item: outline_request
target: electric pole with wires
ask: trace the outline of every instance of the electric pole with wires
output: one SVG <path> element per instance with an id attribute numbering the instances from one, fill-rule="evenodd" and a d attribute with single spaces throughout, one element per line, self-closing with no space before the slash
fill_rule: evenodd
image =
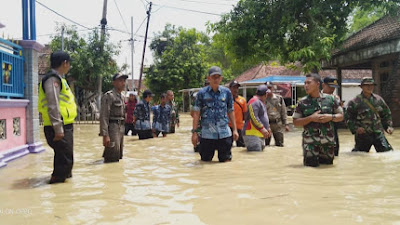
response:
<path id="1" fill-rule="evenodd" d="M 149 3 L 149 8 L 147 12 L 147 23 L 145 35 L 144 40 L 143 52 L 142 57 L 140 72 L 139 81 L 137 92 L 140 93 L 141 88 L 142 78 L 144 63 L 145 54 L 147 39 L 149 24 L 151 12 L 152 6 L 152 2 Z"/>
<path id="2" fill-rule="evenodd" d="M 102 53 L 104 49 L 105 39 L 105 27 L 107 24 L 106 13 L 107 15 L 107 0 L 104 0 L 103 5 L 103 9 L 101 23 L 101 43 L 100 50 Z M 102 74 L 98 74 L 98 89 L 97 104 L 99 111 L 101 108 L 101 104 L 102 86 Z"/>

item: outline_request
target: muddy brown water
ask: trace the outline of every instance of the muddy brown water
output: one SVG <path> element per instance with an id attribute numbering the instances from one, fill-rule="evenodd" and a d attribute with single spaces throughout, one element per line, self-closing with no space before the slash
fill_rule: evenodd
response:
<path id="1" fill-rule="evenodd" d="M 353 137 L 348 130 L 340 130 L 340 156 L 334 159 L 334 166 L 322 166 L 318 168 L 310 168 L 302 166 L 301 128 L 285 134 L 285 148 L 268 147 L 262 153 L 247 153 L 244 148 L 233 148 L 233 161 L 228 163 L 217 163 L 217 158 L 211 163 L 200 163 L 198 154 L 194 153 L 190 140 L 191 119 L 189 115 L 182 115 L 182 124 L 176 133 L 163 138 L 141 141 L 135 136 L 125 137 L 125 156 L 119 163 L 103 164 L 101 156 L 102 152 L 101 139 L 98 135 L 98 125 L 75 125 L 75 161 L 72 178 L 63 184 L 50 185 L 46 183 L 52 170 L 53 150 L 45 144 L 46 151 L 39 154 L 31 154 L 11 162 L 5 167 L 0 169 L 0 224 L 182 224 L 186 225 L 207 224 L 383 224 L 400 224 L 400 130 L 395 130 L 395 134 L 387 138 L 396 151 L 377 154 L 373 148 L 370 153 L 350 153 L 354 143 Z"/>

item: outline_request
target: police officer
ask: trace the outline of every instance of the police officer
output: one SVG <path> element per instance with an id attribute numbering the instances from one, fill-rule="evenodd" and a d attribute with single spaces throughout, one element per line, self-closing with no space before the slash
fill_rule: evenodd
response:
<path id="1" fill-rule="evenodd" d="M 65 182 L 65 179 L 72 177 L 73 157 L 73 125 L 77 112 L 74 96 L 66 80 L 62 77 L 69 72 L 71 59 L 68 53 L 61 51 L 55 51 L 50 57 L 51 70 L 42 80 L 40 84 L 38 109 L 42 116 L 44 127 L 44 131 L 47 142 L 54 150 L 54 168 L 49 184 Z"/>
<path id="2" fill-rule="evenodd" d="M 103 136 L 103 145 L 105 148 L 103 153 L 104 161 L 105 163 L 114 162 L 118 162 L 123 156 L 123 143 L 125 124 L 124 120 L 125 116 L 125 97 L 121 93 L 125 88 L 126 79 L 129 77 L 118 73 L 113 76 L 113 84 L 114 88 L 103 95 L 101 103 L 100 122 L 100 136 Z"/>
<path id="3" fill-rule="evenodd" d="M 322 93 L 332 95 L 336 100 L 336 101 L 340 102 L 340 103 L 342 107 L 342 104 L 339 96 L 335 94 L 334 93 L 335 89 L 339 87 L 339 85 L 337 79 L 329 76 L 324 78 L 322 86 Z M 338 156 L 339 150 L 339 141 L 337 129 L 338 129 L 337 124 L 338 123 L 333 123 L 334 127 L 334 131 L 335 145 L 334 152 L 335 156 Z"/>
<path id="4" fill-rule="evenodd" d="M 283 147 L 284 145 L 284 130 L 289 131 L 289 127 L 287 123 L 287 111 L 285 103 L 283 97 L 279 95 L 274 93 L 275 85 L 268 82 L 266 84 L 269 90 L 267 93 L 266 104 L 267 112 L 269 120 L 270 128 L 274 137 L 276 146 Z M 265 138 L 265 145 L 270 145 L 271 137 Z"/>
<path id="5" fill-rule="evenodd" d="M 362 79 L 360 86 L 362 90 L 361 94 L 358 95 L 348 103 L 346 113 L 346 121 L 350 130 L 355 136 L 355 148 L 351 151 L 359 151 L 368 152 L 373 144 L 377 152 L 384 152 L 394 150 L 388 142 L 384 134 L 384 130 L 389 134 L 393 134 L 393 124 L 390 110 L 383 98 L 373 93 L 374 86 L 376 85 L 372 77 L 367 77 Z"/>
<path id="6" fill-rule="evenodd" d="M 339 102 L 335 100 L 333 96 L 320 93 L 321 79 L 319 75 L 314 73 L 312 74 L 307 74 L 304 87 L 307 95 L 300 100 L 297 105 L 293 117 L 293 122 L 295 126 L 304 126 L 303 137 L 303 162 L 305 166 L 317 167 L 321 164 L 333 164 L 334 156 L 334 148 L 335 144 L 333 130 L 333 122 L 338 122 L 343 120 L 343 111 Z"/>

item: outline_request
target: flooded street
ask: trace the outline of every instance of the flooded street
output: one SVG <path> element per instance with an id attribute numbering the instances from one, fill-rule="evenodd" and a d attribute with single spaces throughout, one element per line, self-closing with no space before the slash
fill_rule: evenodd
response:
<path id="1" fill-rule="evenodd" d="M 177 224 L 189 225 L 204 224 L 400 224 L 400 128 L 396 129 L 394 135 L 386 136 L 396 151 L 378 154 L 372 149 L 370 153 L 350 153 L 355 140 L 348 130 L 340 130 L 340 155 L 334 161 L 334 165 L 315 168 L 303 167 L 302 161 L 301 136 L 302 129 L 297 129 L 285 135 L 285 148 L 267 147 L 262 153 L 247 153 L 245 148 L 233 148 L 233 161 L 228 163 L 217 163 L 217 157 L 210 163 L 201 163 L 198 154 L 194 152 L 190 140 L 191 119 L 189 115 L 182 115 L 182 124 L 176 133 L 163 138 L 139 141 L 137 136 L 125 137 L 124 158 L 119 163 L 103 164 L 101 156 L 103 151 L 102 140 L 98 135 L 98 124 L 75 125 L 75 140 L 73 177 L 64 184 L 49 185 L 47 182 L 52 171 L 53 150 L 45 144 L 46 151 L 39 154 L 31 154 L 11 162 L 5 167 L 0 169 L 0 224 Z M 41 132 L 41 140 L 45 143 L 44 136 Z"/>

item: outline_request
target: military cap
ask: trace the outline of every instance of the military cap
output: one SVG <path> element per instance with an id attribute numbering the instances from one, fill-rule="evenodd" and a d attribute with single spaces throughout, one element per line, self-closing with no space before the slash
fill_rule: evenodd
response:
<path id="1" fill-rule="evenodd" d="M 364 85 L 365 84 L 371 84 L 376 85 L 376 84 L 373 78 L 371 77 L 366 77 L 362 78 L 362 80 L 360 86 Z"/>
<path id="2" fill-rule="evenodd" d="M 122 78 L 126 79 L 129 77 L 127 75 L 119 74 L 121 73 L 116 73 L 117 74 L 114 74 L 112 79 L 114 80 L 112 81 L 118 80 L 116 79 Z"/>
<path id="3" fill-rule="evenodd" d="M 338 88 L 339 86 L 337 79 L 338 78 L 328 77 L 330 76 L 326 77 L 323 79 L 323 83 L 324 83 L 331 87 Z"/>

